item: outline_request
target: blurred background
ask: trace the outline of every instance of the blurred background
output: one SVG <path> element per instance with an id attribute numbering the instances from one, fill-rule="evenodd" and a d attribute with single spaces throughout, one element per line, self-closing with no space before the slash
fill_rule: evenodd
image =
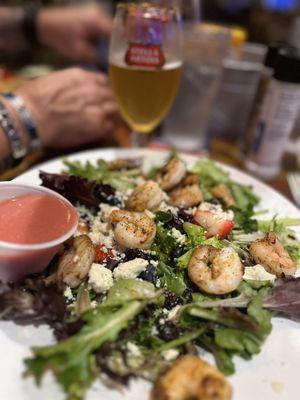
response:
<path id="1" fill-rule="evenodd" d="M 210 153 L 217 159 L 237 165 L 245 156 L 248 144 L 247 137 L 257 103 L 268 46 L 272 42 L 282 42 L 300 48 L 300 0 L 181 0 L 181 6 L 184 22 L 204 23 L 194 32 L 185 31 L 184 59 L 185 65 L 179 94 L 168 116 L 161 126 L 156 130 L 153 141 L 155 147 L 175 147 L 182 151 Z M 97 43 L 101 57 L 97 63 L 75 63 L 48 48 L 27 43 L 21 38 L 9 36 L 11 42 L 0 53 L 0 92 L 13 90 L 26 80 L 43 75 L 55 70 L 76 65 L 94 71 L 107 71 L 108 42 L 102 40 Z M 300 118 L 299 112 L 285 148 L 282 171 L 300 170 Z M 110 145 L 129 146 L 128 131 L 125 124 L 116 133 L 115 137 L 102 142 L 101 146 Z M 86 4 L 90 1 L 45 0 L 33 2 L 44 6 L 55 5 Z M 115 12 L 117 1 L 97 0 L 112 16 Z M 1 6 L 22 6 L 31 2 L 14 0 L 3 0 Z M 185 137 L 181 137 L 184 129 Z"/>

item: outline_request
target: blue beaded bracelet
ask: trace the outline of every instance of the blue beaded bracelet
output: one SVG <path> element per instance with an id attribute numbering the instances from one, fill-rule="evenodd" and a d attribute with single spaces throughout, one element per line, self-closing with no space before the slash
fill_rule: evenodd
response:
<path id="1" fill-rule="evenodd" d="M 26 147 L 24 145 L 20 136 L 19 131 L 13 122 L 8 111 L 4 105 L 0 101 L 0 125 L 9 143 L 11 149 L 11 153 L 6 159 L 2 160 L 1 171 L 6 169 L 11 168 L 17 165 L 23 160 L 27 153 Z"/>
<path id="2" fill-rule="evenodd" d="M 26 107 L 22 99 L 18 96 L 13 93 L 4 93 L 3 96 L 12 106 L 16 111 L 20 119 L 24 129 L 28 137 L 29 141 L 29 147 L 34 150 L 41 147 L 41 141 L 38 135 L 35 123 L 29 111 Z"/>

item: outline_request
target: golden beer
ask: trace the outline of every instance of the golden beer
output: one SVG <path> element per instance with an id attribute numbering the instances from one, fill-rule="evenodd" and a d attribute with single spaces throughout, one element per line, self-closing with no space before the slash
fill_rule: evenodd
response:
<path id="1" fill-rule="evenodd" d="M 180 62 L 166 64 L 162 69 L 142 69 L 125 65 L 111 63 L 109 69 L 109 73 L 112 86 L 123 117 L 130 126 L 135 132 L 147 134 L 157 127 L 164 117 L 172 104 L 178 89 L 181 75 L 182 65 Z"/>

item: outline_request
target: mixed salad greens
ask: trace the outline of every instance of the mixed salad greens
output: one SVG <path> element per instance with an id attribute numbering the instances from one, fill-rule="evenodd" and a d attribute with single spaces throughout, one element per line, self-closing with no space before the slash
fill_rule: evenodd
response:
<path id="1" fill-rule="evenodd" d="M 283 274 L 275 276 L 270 269 L 258 265 L 249 251 L 251 244 L 270 232 L 274 233 L 295 264 L 300 265 L 300 244 L 291 226 L 300 226 L 300 219 L 281 219 L 276 216 L 270 220 L 264 220 L 257 207 L 260 201 L 251 188 L 233 181 L 228 173 L 208 159 L 200 159 L 186 174 L 196 176 L 203 197 L 201 202 L 212 206 L 213 212 L 227 213 L 233 217 L 232 228 L 227 234 L 208 235 L 208 228 L 195 222 L 194 216 L 199 204 L 189 207 L 168 205 L 169 192 L 165 191 L 160 206 L 145 212 L 156 224 L 155 236 L 148 248 L 123 248 L 116 240 L 114 226 L 108 214 L 117 209 L 124 209 L 134 188 L 150 180 L 159 180 L 160 168 L 145 173 L 141 168 L 141 160 L 131 160 L 128 167 L 125 161 L 109 163 L 99 159 L 96 165 L 65 160 L 65 170 L 63 175 L 41 173 L 42 184 L 62 194 L 77 207 L 85 230 L 79 233 L 91 238 L 93 259 L 88 272 L 78 285 L 68 284 L 68 279 L 58 279 L 58 273 L 63 255 L 58 255 L 43 275 L 32 276 L 17 284 L 0 284 L 0 310 L 2 318 L 21 324 L 49 324 L 57 339 L 57 344 L 32 349 L 32 357 L 25 361 L 27 374 L 33 375 L 39 385 L 45 372 L 50 369 L 65 392 L 67 399 L 79 400 L 84 398 L 89 387 L 96 378 L 104 375 L 116 383 L 126 384 L 132 377 L 140 377 L 154 382 L 183 354 L 193 354 L 201 348 L 213 354 L 218 369 L 228 376 L 235 372 L 234 360 L 237 356 L 249 360 L 261 351 L 264 342 L 272 329 L 271 319 L 278 314 L 300 321 L 300 280 Z M 191 280 L 188 269 L 195 250 L 202 246 L 219 250 L 230 247 L 239 255 L 243 268 L 248 270 L 235 290 L 225 294 L 206 293 Z M 215 193 L 214 187 L 224 185 L 233 200 L 231 205 Z M 116 270 L 123 265 L 123 275 L 117 279 Z M 73 262 L 77 263 L 80 256 L 75 251 Z M 66 246 L 65 253 L 73 247 L 69 242 Z M 133 268 L 139 263 L 144 266 L 141 270 Z M 265 276 L 261 272 L 265 269 L 269 269 Z"/>

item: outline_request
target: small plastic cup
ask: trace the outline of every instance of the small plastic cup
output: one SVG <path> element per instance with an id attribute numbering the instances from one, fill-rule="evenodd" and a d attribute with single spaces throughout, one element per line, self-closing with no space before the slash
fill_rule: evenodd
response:
<path id="1" fill-rule="evenodd" d="M 16 282 L 28 275 L 42 272 L 49 264 L 64 242 L 70 238 L 75 232 L 77 228 L 79 218 L 76 210 L 69 201 L 67 201 L 64 197 L 49 189 L 39 186 L 9 182 L 2 182 L 0 185 L 0 202 L 16 197 L 31 194 L 46 194 L 54 197 L 64 202 L 68 205 L 68 209 L 72 211 L 72 227 L 63 235 L 52 241 L 48 242 L 33 244 L 19 244 L 2 241 L 0 241 L 0 281 L 5 282 Z"/>

